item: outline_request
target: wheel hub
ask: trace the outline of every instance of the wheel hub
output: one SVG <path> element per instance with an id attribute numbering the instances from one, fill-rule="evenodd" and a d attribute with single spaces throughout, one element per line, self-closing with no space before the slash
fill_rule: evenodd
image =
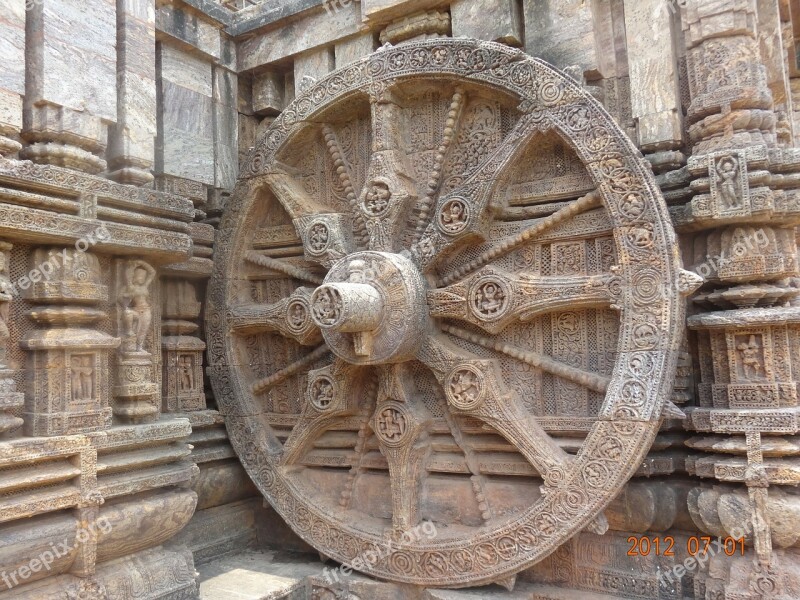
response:
<path id="1" fill-rule="evenodd" d="M 414 357 L 430 321 L 426 301 L 426 287 L 424 278 L 415 264 L 409 259 L 399 254 L 365 251 L 349 255 L 334 265 L 326 277 L 323 284 L 315 290 L 311 298 L 312 318 L 321 331 L 328 346 L 336 355 L 351 364 L 366 365 L 404 362 Z"/>

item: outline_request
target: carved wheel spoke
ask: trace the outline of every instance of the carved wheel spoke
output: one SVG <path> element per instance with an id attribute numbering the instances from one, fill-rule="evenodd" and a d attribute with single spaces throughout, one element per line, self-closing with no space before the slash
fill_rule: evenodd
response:
<path id="1" fill-rule="evenodd" d="M 229 321 L 232 333 L 239 335 L 250 335 L 265 332 L 276 332 L 303 345 L 318 346 L 322 340 L 321 334 L 311 318 L 310 297 L 312 290 L 308 288 L 300 288 L 289 297 L 272 304 L 261 304 L 253 303 L 240 305 L 230 309 Z"/>
<path id="2" fill-rule="evenodd" d="M 300 536 L 326 555 L 345 563 L 385 542 L 387 531 L 402 544 L 364 569 L 377 578 L 420 585 L 458 587 L 505 581 L 551 553 L 580 529 L 602 525 L 602 511 L 639 467 L 668 404 L 683 313 L 682 296 L 698 283 L 682 273 L 670 219 L 651 172 L 601 106 L 565 75 L 506 46 L 461 39 L 434 39 L 388 47 L 317 82 L 286 109 L 256 147 L 223 219 L 210 293 L 209 351 L 216 394 L 229 419 L 230 437 L 246 469 L 265 496 Z M 403 535 L 426 519 L 441 525 L 434 540 Z"/>
<path id="3" fill-rule="evenodd" d="M 358 199 L 359 218 L 364 221 L 368 235 L 368 249 L 373 250 L 391 252 L 399 250 L 408 212 L 416 205 L 418 198 L 411 169 L 407 160 L 402 125 L 401 108 L 391 86 L 377 86 L 370 96 L 372 131 L 372 148 L 365 185 Z"/>
<path id="4" fill-rule="evenodd" d="M 419 507 L 420 493 L 425 472 L 425 461 L 432 451 L 427 439 L 432 423 L 432 418 L 424 405 L 414 398 L 413 391 L 409 390 L 410 376 L 405 368 L 401 365 L 387 368 L 379 392 L 379 400 L 371 424 L 380 445 L 380 449 L 388 464 L 391 483 L 393 529 L 399 536 L 410 530 L 420 522 Z"/>
<path id="5" fill-rule="evenodd" d="M 359 410 L 359 399 L 354 392 L 355 388 L 354 383 L 359 370 L 337 359 L 332 365 L 308 373 L 304 407 L 299 419 L 283 446 L 282 465 L 291 466 L 300 460 L 320 434 L 347 417 L 355 416 Z"/>
<path id="6" fill-rule="evenodd" d="M 458 284 L 429 291 L 427 297 L 431 316 L 444 319 L 455 319 L 469 323 L 493 334 L 499 333 L 514 323 L 529 321 L 545 314 L 567 310 L 589 309 L 615 307 L 621 292 L 621 279 L 613 274 L 590 276 L 586 275 L 546 276 L 523 272 L 513 274 L 499 268 L 486 267 Z"/>
<path id="7" fill-rule="evenodd" d="M 432 369 L 443 386 L 449 409 L 454 415 L 473 417 L 489 425 L 514 445 L 540 475 L 545 475 L 553 469 L 565 469 L 570 458 L 553 440 L 524 406 L 518 394 L 509 389 L 505 383 L 497 361 L 465 356 L 441 337 L 432 337 L 420 352 L 419 358 Z"/>
<path id="8" fill-rule="evenodd" d="M 420 239 L 410 250 L 424 268 L 435 263 L 441 257 L 447 255 L 452 248 L 470 239 L 481 235 L 481 230 L 485 223 L 484 215 L 497 185 L 499 175 L 530 138 L 532 134 L 530 116 L 522 116 L 511 131 L 491 154 L 484 158 L 464 179 L 463 183 L 456 189 L 440 195 L 437 202 L 432 223 L 428 225 Z"/>

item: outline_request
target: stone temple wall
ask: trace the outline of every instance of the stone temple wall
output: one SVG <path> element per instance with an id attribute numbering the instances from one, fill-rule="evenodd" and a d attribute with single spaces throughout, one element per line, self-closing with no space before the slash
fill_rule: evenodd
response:
<path id="1" fill-rule="evenodd" d="M 500 598 L 700 598 L 734 600 L 800 597 L 800 437 L 797 381 L 800 376 L 800 281 L 796 234 L 800 214 L 800 84 L 795 36 L 800 35 L 800 4 L 794 0 L 450 0 L 1 0 L 0 5 L 0 599 L 195 599 L 200 565 L 252 547 L 304 548 L 280 524 L 242 468 L 231 445 L 206 372 L 205 293 L 212 270 L 216 228 L 250 149 L 292 100 L 328 74 L 385 46 L 438 37 L 469 37 L 519 48 L 562 69 L 601 103 L 651 165 L 677 231 L 684 267 L 701 275 L 707 283 L 691 297 L 670 412 L 645 461 L 605 513 L 608 529 L 581 532 L 543 561 L 491 593 Z M 460 598 L 457 592 L 413 590 L 357 580 L 351 598 Z M 564 162 L 556 160 L 536 178 L 547 181 L 551 201 L 571 200 L 584 193 Z M 735 557 L 720 551 L 694 561 L 687 548 L 702 537 L 745 539 Z M 348 597 L 318 577 L 300 587 L 318 599 Z M 640 538 L 674 540 L 674 555 L 642 548 Z"/>

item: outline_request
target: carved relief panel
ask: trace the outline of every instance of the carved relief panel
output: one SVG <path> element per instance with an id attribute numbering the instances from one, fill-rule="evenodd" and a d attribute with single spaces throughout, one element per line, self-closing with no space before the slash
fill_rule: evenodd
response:
<path id="1" fill-rule="evenodd" d="M 443 38 L 387 48 L 320 81 L 289 106 L 266 133 L 247 162 L 221 225 L 207 318 L 211 379 L 238 455 L 261 491 L 298 534 L 325 554 L 348 564 L 373 550 L 374 560 L 361 560 L 359 569 L 380 578 L 425 585 L 459 587 L 495 582 L 511 585 L 516 573 L 548 555 L 581 528 L 602 533 L 608 526 L 601 512 L 640 465 L 659 426 L 673 382 L 686 295 L 700 280 L 681 270 L 669 217 L 648 169 L 606 112 L 579 85 L 542 63 L 501 45 Z M 440 524 L 435 536 L 415 537 L 408 533 L 429 522 Z M 397 545 L 390 557 L 376 552 L 389 536 Z"/>

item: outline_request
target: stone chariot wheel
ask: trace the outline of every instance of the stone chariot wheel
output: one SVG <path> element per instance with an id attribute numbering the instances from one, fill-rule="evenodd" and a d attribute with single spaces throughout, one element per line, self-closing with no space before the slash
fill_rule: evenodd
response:
<path id="1" fill-rule="evenodd" d="M 235 449 L 262 493 L 298 534 L 325 555 L 378 578 L 436 587 L 460 587 L 497 582 L 510 585 L 516 573 L 542 559 L 580 530 L 605 531 L 603 510 L 640 466 L 655 437 L 671 392 L 683 316 L 682 296 L 698 283 L 682 270 L 666 206 L 643 159 L 601 106 L 575 83 L 546 64 L 502 45 L 459 39 L 436 39 L 383 49 L 314 83 L 280 115 L 259 141 L 244 167 L 219 231 L 207 319 L 211 380 Z"/>

